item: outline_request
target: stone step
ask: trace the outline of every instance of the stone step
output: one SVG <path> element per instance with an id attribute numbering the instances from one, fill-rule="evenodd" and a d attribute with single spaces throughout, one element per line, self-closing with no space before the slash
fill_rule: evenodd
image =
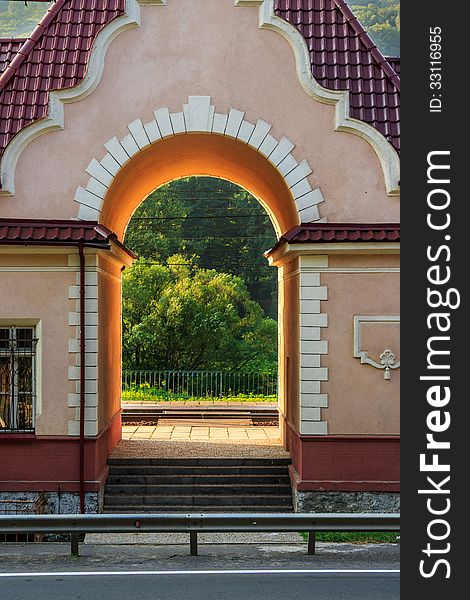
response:
<path id="1" fill-rule="evenodd" d="M 291 461 L 290 457 L 280 458 L 215 458 L 208 457 L 204 458 L 109 458 L 107 463 L 111 466 L 157 466 L 194 466 L 215 467 L 224 466 L 222 467 L 263 466 L 274 466 L 289 465 Z"/>
<path id="2" fill-rule="evenodd" d="M 106 495 L 105 500 L 105 508 L 112 506 L 121 506 L 144 505 L 151 506 L 157 505 L 174 506 L 191 506 L 196 507 L 201 506 L 217 506 L 236 507 L 249 505 L 250 506 L 290 506 L 292 503 L 292 498 L 290 494 L 282 495 L 252 495 L 243 497 L 230 495 L 190 495 L 186 496 L 178 495 L 163 495 L 165 496 L 147 494 L 125 495 Z"/>
<path id="3" fill-rule="evenodd" d="M 236 481 L 238 485 L 260 484 L 283 485 L 290 485 L 290 480 L 286 469 L 286 473 L 277 475 L 265 474 L 247 475 L 242 473 L 237 475 L 204 474 L 200 475 L 191 473 L 189 474 L 152 475 L 116 475 L 112 474 L 108 478 L 107 484 L 112 486 L 117 485 L 152 485 L 156 484 L 167 485 L 179 485 L 232 484 Z"/>
<path id="4" fill-rule="evenodd" d="M 164 466 L 143 464 L 137 464 L 135 465 L 111 465 L 110 470 L 110 476 L 125 476 L 176 475 L 225 475 L 233 477 L 240 475 L 285 475 L 287 472 L 287 466 L 283 465 L 264 465 L 257 466 L 245 465 L 239 466 L 235 465 L 213 465 L 209 466 L 199 465 L 177 465 L 169 464 Z"/>
<path id="5" fill-rule="evenodd" d="M 192 495 L 221 495 L 246 496 L 269 494 L 274 496 L 279 495 L 288 495 L 290 492 L 290 485 L 282 485 L 262 484 L 258 485 L 250 484 L 246 485 L 240 484 L 235 484 L 233 481 L 229 484 L 221 485 L 217 484 L 179 485 L 155 484 L 147 485 L 106 485 L 105 492 L 108 496 L 115 495 L 178 495 L 183 496 Z"/>
<path id="6" fill-rule="evenodd" d="M 142 504 L 138 505 L 128 505 L 104 506 L 104 513 L 125 514 L 158 513 L 156 514 L 171 513 L 186 513 L 190 512 L 203 513 L 230 513 L 234 512 L 234 507 L 212 506 L 197 507 L 193 510 L 190 509 L 193 507 L 173 505 L 164 505 L 152 506 Z M 284 505 L 286 506 L 261 505 L 253 506 L 247 505 L 245 506 L 237 506 L 235 511 L 245 513 L 249 512 L 258 513 L 268 513 L 272 512 L 293 513 L 293 506 Z"/>

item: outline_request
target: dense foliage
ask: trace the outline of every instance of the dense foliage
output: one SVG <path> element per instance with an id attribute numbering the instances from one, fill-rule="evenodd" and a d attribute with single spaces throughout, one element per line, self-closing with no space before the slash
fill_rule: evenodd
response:
<path id="1" fill-rule="evenodd" d="M 0 3 L 0 37 L 27 37 L 32 31 L 44 15 L 52 2 L 28 2 L 26 7 L 24 1 L 6 1 L 2 0 Z"/>
<path id="2" fill-rule="evenodd" d="M 277 355 L 277 323 L 272 319 L 266 318 L 261 307 L 251 299 L 242 278 L 228 274 L 196 267 L 193 262 L 180 255 L 174 255 L 165 264 L 157 264 L 141 258 L 123 276 L 123 367 L 133 369 L 235 369 L 266 372 L 275 370 Z"/>
<path id="3" fill-rule="evenodd" d="M 400 2 L 397 0 L 350 0 L 350 4 L 352 9 L 367 31 L 382 52 L 386 56 L 400 56 Z"/>

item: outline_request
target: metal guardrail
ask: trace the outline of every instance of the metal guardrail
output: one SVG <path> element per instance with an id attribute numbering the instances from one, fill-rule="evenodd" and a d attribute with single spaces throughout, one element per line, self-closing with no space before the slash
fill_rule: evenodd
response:
<path id="1" fill-rule="evenodd" d="M 134 533 L 138 532 L 167 533 L 178 533 L 185 532 L 190 534 L 190 555 L 197 555 L 197 534 L 211 532 L 308 532 L 308 554 L 315 554 L 316 531 L 399 531 L 400 514 L 369 513 L 365 514 L 327 513 L 247 513 L 161 514 L 99 514 L 67 515 L 22 515 L 0 516 L 0 533 L 52 533 L 71 534 L 71 555 L 75 557 L 79 556 L 79 535 L 89 533 Z"/>

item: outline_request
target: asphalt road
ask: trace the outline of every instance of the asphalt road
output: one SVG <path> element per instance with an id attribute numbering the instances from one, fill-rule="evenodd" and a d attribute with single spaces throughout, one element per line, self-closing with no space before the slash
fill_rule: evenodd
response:
<path id="1" fill-rule="evenodd" d="M 192 572 L 169 571 L 151 574 L 129 572 L 121 574 L 91 573 L 60 573 L 6 576 L 0 575 L 0 600 L 200 600 L 351 600 L 399 600 L 399 573 L 293 572 L 241 572 L 226 573 L 214 571 Z"/>

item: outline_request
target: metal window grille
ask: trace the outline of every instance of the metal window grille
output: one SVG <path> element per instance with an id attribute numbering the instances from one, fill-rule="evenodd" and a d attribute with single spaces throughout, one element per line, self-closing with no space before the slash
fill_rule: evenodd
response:
<path id="1" fill-rule="evenodd" d="M 37 341 L 34 327 L 0 327 L 0 431 L 15 432 L 29 432 L 34 430 L 36 395 L 36 355 Z"/>

